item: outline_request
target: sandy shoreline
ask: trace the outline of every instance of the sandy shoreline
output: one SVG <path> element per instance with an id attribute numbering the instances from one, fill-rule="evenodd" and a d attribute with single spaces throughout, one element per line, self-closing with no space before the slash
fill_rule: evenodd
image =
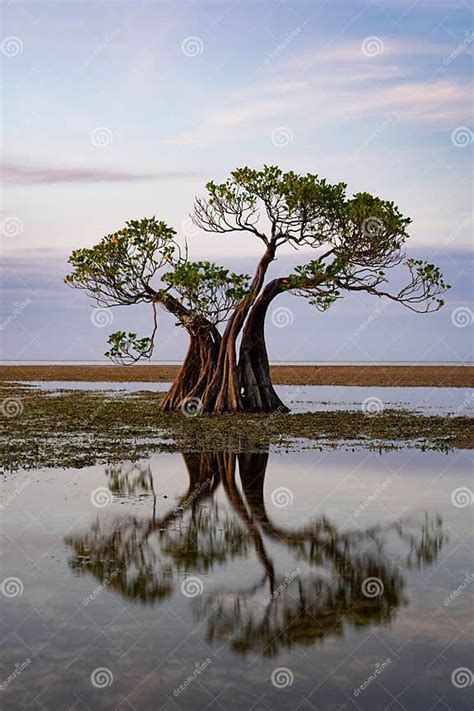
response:
<path id="1" fill-rule="evenodd" d="M 271 367 L 274 384 L 305 385 L 382 386 L 411 387 L 474 387 L 474 366 L 402 365 L 393 366 L 377 365 L 276 365 Z M 148 382 L 168 382 L 173 380 L 180 366 L 175 365 L 135 365 L 127 367 L 114 365 L 6 365 L 0 366 L 0 381 L 54 381 L 125 382 L 137 381 Z"/>

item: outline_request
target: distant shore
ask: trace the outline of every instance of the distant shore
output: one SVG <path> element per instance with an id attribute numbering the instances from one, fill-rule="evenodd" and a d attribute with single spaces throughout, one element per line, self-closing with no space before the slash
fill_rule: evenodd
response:
<path id="1" fill-rule="evenodd" d="M 474 387 L 474 366 L 456 365 L 273 365 L 271 369 L 274 384 L 299 385 L 377 386 L 382 387 Z M 174 379 L 179 369 L 179 365 L 149 364 L 128 366 L 108 365 L 6 365 L 0 366 L 0 381 L 73 381 L 96 382 L 169 382 Z"/>

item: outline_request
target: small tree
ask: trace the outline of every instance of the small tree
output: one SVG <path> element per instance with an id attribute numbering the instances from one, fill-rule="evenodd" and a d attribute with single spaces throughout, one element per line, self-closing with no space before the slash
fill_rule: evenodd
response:
<path id="1" fill-rule="evenodd" d="M 407 259 L 403 251 L 410 219 L 404 217 L 393 203 L 362 192 L 347 198 L 344 182 L 333 185 L 313 174 L 301 175 L 266 166 L 261 170 L 243 168 L 235 170 L 224 184 L 207 183 L 207 196 L 196 200 L 192 217 L 198 228 L 215 233 L 250 233 L 262 242 L 263 250 L 252 278 L 236 274 L 208 262 L 190 262 L 185 251 L 179 249 L 175 231 L 155 219 L 129 222 L 124 229 L 105 238 L 92 249 L 75 250 L 69 259 L 75 270 L 65 280 L 72 285 L 87 290 L 100 305 L 130 304 L 145 301 L 161 305 L 176 316 L 179 324 L 189 332 L 190 344 L 182 368 L 163 404 L 164 409 L 180 409 L 189 397 L 199 398 L 201 408 L 208 412 L 258 411 L 263 412 L 288 411 L 273 388 L 265 339 L 265 320 L 269 305 L 277 296 L 285 291 L 304 298 L 319 310 L 326 310 L 347 291 L 360 291 L 391 299 L 417 312 L 435 311 L 443 305 L 441 294 L 448 288 L 438 268 L 421 260 Z M 115 359 L 134 361 L 140 357 L 151 355 L 156 328 L 156 315 L 154 311 L 152 337 L 139 339 L 134 333 L 119 332 L 111 336 L 109 356 Z M 286 243 L 298 250 L 310 250 L 312 256 L 290 273 L 266 282 L 267 271 L 279 248 Z M 404 287 L 394 293 L 386 288 L 389 269 L 406 266 L 408 278 Z"/>
<path id="2" fill-rule="evenodd" d="M 153 218 L 127 222 L 125 228 L 105 237 L 94 247 L 75 250 L 68 259 L 74 270 L 65 277 L 65 282 L 73 287 L 85 290 L 100 307 L 108 307 L 150 302 L 153 313 L 152 335 L 140 338 L 135 332 L 116 331 L 108 339 L 110 348 L 105 354 L 115 363 L 130 364 L 152 355 L 157 329 L 156 305 L 161 306 L 176 317 L 178 325 L 185 329 L 189 336 L 189 348 L 178 376 L 161 404 L 164 410 L 177 410 L 191 397 L 199 398 L 206 387 L 217 361 L 221 337 L 218 327 L 247 292 L 249 276 L 236 274 L 209 262 L 192 262 L 187 259 L 187 252 L 179 247 L 174 230 Z"/>
<path id="3" fill-rule="evenodd" d="M 272 412 L 287 410 L 275 392 L 271 382 L 264 330 L 265 317 L 270 303 L 280 293 L 287 291 L 304 297 L 319 310 L 326 310 L 346 291 L 362 291 L 392 299 L 412 309 L 426 312 L 439 309 L 444 302 L 438 296 L 447 289 L 439 269 L 421 260 L 406 259 L 403 250 L 410 218 L 404 218 L 394 204 L 361 192 L 347 199 L 345 182 L 333 185 L 313 174 L 301 176 L 292 172 L 284 173 L 278 168 L 265 166 L 262 171 L 244 168 L 232 172 L 230 178 L 223 184 L 207 183 L 207 199 L 197 199 L 193 215 L 195 223 L 204 230 L 219 233 L 248 232 L 264 243 L 264 250 L 256 268 L 248 296 L 239 303 L 228 321 L 222 340 L 218 365 L 204 397 L 204 408 L 212 412 L 247 410 Z M 278 250 L 285 243 L 298 250 L 307 249 L 314 250 L 314 257 L 289 274 L 264 285 L 266 273 Z M 381 288 L 387 280 L 387 271 L 404 263 L 408 269 L 409 277 L 406 286 L 395 294 Z M 239 361 L 236 357 L 237 340 L 243 329 Z"/>

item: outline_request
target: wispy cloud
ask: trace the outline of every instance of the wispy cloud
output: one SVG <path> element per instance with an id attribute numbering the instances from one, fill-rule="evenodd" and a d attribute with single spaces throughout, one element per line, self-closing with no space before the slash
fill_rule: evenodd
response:
<path id="1" fill-rule="evenodd" d="M 382 64 L 386 65 L 388 60 L 409 60 L 413 57 L 447 56 L 452 48 L 447 43 L 430 42 L 418 40 L 403 39 L 387 36 L 383 33 L 377 37 L 368 37 L 340 43 L 336 46 L 331 45 L 323 48 L 304 52 L 294 57 L 287 63 L 287 67 L 293 66 L 299 69 L 307 69 L 325 64 L 333 66 L 339 64 L 348 64 L 352 67 L 354 63 L 362 65 L 371 65 L 371 69 Z M 380 40 L 379 46 L 374 42 L 371 49 L 370 40 Z M 370 57 L 371 51 L 375 53 Z"/>
<path id="2" fill-rule="evenodd" d="M 373 113 L 390 111 L 396 114 L 398 120 L 431 122 L 461 120 L 467 116 L 466 112 L 470 99 L 470 91 L 468 87 L 451 80 L 442 81 L 411 82 L 354 93 L 345 96 L 343 106 L 352 112 L 356 112 L 360 115 Z"/>
<path id="3" fill-rule="evenodd" d="M 368 41 L 374 40 L 373 46 L 364 46 L 364 39 L 299 54 L 272 66 L 252 84 L 235 90 L 224 104 L 218 98 L 213 106 L 212 101 L 199 115 L 195 115 L 194 127 L 168 139 L 167 143 L 193 145 L 208 145 L 234 142 L 238 139 L 258 134 L 262 126 L 292 125 L 295 120 L 301 125 L 338 121 L 352 121 L 354 117 L 373 119 L 386 117 L 387 112 L 396 116 L 400 122 L 437 124 L 444 128 L 452 128 L 452 122 L 470 121 L 470 87 L 464 78 L 442 75 L 432 69 L 425 77 L 420 71 L 418 57 L 427 57 L 431 63 L 439 56 L 440 68 L 444 58 L 452 52 L 452 47 L 447 44 L 387 37 L 383 39 L 368 37 Z"/>
<path id="4" fill-rule="evenodd" d="M 171 172 L 149 173 L 136 173 L 111 169 L 39 166 L 35 167 L 11 162 L 0 164 L 0 177 L 5 184 L 20 185 L 32 185 L 92 183 L 148 181 L 160 180 L 181 179 L 192 177 L 196 172 Z"/>
<path id="5" fill-rule="evenodd" d="M 236 92 L 232 98 L 224 105 L 217 105 L 204 114 L 192 129 L 167 140 L 167 143 L 186 145 L 206 145 L 212 143 L 219 143 L 233 140 L 237 137 L 252 131 L 254 125 L 259 123 L 273 121 L 279 117 L 302 109 L 306 103 L 306 99 L 310 92 L 309 82 L 297 81 L 283 83 L 266 82 L 262 85 L 257 84 Z"/>

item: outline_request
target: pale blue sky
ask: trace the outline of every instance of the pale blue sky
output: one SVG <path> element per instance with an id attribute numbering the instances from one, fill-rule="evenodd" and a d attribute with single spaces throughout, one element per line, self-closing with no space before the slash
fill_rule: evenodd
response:
<path id="1" fill-rule="evenodd" d="M 125 220 L 156 214 L 188 236 L 192 256 L 234 261 L 257 253 L 260 245 L 251 238 L 214 237 L 193 232 L 186 219 L 194 198 L 209 178 L 223 179 L 236 165 L 276 163 L 287 169 L 316 172 L 332 181 L 346 180 L 351 191 L 366 190 L 393 200 L 413 219 L 411 244 L 426 254 L 460 265 L 457 255 L 470 249 L 473 208 L 470 189 L 472 156 L 471 80 L 474 40 L 471 3 L 466 0 L 417 0 L 242 2 L 3 2 L 1 27 L 3 156 L 2 253 L 10 259 L 1 312 L 4 321 L 28 292 L 30 276 L 45 259 L 58 278 L 64 270 L 65 255 L 74 247 L 91 244 L 122 225 Z M 3 357 L 13 358 L 21 340 L 24 358 L 34 358 L 38 346 L 25 346 L 18 329 L 27 324 L 27 309 L 8 326 L 8 347 Z M 46 318 L 54 323 L 55 303 L 36 295 L 36 325 Z M 451 310 L 470 299 L 465 287 L 452 297 Z M 104 331 L 92 334 L 96 358 L 103 352 Z M 470 350 L 466 329 L 456 329 L 456 339 L 464 338 L 463 359 Z M 22 284 L 10 282 L 11 268 L 17 263 Z M 62 349 L 60 335 L 54 334 L 55 349 Z M 307 319 L 320 318 L 309 309 Z"/>

